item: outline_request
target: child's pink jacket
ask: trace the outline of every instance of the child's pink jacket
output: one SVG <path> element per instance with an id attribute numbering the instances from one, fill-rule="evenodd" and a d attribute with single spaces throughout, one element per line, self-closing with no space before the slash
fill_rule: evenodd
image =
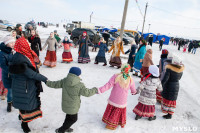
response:
<path id="1" fill-rule="evenodd" d="M 112 76 L 108 83 L 107 83 L 102 87 L 98 89 L 98 94 L 103 93 L 113 87 L 112 92 L 111 90 L 111 94 L 108 100 L 108 103 L 116 107 L 120 108 L 124 108 L 127 106 L 127 102 L 128 92 L 130 88 L 132 94 L 136 94 L 135 84 L 133 80 L 133 78 L 129 85 L 129 87 L 124 89 L 125 88 L 121 88 L 119 83 L 115 83 L 116 77 L 119 75 L 115 74 L 117 75 Z"/>
<path id="2" fill-rule="evenodd" d="M 64 51 L 66 52 L 70 52 L 70 47 L 74 46 L 73 45 L 72 43 L 62 43 L 62 44 L 64 47 Z"/>

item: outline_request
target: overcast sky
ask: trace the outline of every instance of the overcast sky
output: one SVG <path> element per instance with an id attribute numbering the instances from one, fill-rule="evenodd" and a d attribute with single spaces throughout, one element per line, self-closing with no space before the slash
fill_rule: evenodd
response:
<path id="1" fill-rule="evenodd" d="M 78 20 L 86 22 L 89 22 L 89 16 L 93 11 L 92 22 L 98 25 L 104 25 L 108 27 L 113 26 L 117 28 L 120 27 L 123 11 L 125 0 L 0 0 L 1 3 L 0 8 L 0 19 L 5 19 L 14 22 L 25 22 L 29 21 L 33 19 L 37 22 L 38 21 L 46 21 L 56 23 L 60 23 L 61 21 L 67 23 L 73 20 Z M 150 3 L 149 4 L 147 11 L 146 23 L 144 32 L 148 32 L 149 24 L 151 24 L 150 28 L 150 32 L 164 34 L 172 36 L 184 37 L 189 38 L 200 39 L 200 0 L 138 0 L 138 5 L 135 0 L 129 0 L 129 5 L 128 9 L 126 25 L 126 29 L 130 29 L 134 30 L 138 29 L 140 32 L 142 29 L 142 24 L 145 7 L 146 2 Z M 140 13 L 139 7 L 142 11 Z"/>

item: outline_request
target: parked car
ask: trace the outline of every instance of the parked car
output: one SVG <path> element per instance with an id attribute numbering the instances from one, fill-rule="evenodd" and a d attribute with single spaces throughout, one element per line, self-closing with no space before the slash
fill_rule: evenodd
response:
<path id="1" fill-rule="evenodd" d="M 70 39 L 73 40 L 74 44 L 77 44 L 78 39 L 79 41 L 79 36 L 82 35 L 83 32 L 86 31 L 89 37 L 91 42 L 93 41 L 94 36 L 96 33 L 96 31 L 94 30 L 83 28 L 77 28 L 72 31 Z"/>
<path id="2" fill-rule="evenodd" d="M 132 38 L 135 38 L 133 34 L 129 32 L 125 32 L 127 33 L 123 33 Z"/>
<path id="3" fill-rule="evenodd" d="M 40 26 L 44 26 L 42 27 L 47 28 L 48 27 L 48 23 L 43 22 L 39 22 Z"/>
<path id="4" fill-rule="evenodd" d="M 15 24 L 13 24 L 6 20 L 0 20 L 0 28 L 5 29 L 7 29 L 9 32 L 15 29 Z"/>
<path id="5" fill-rule="evenodd" d="M 37 27 L 34 21 L 31 21 L 27 23 L 24 28 L 27 30 L 28 30 L 31 25 L 35 31 L 37 28 Z"/>
<path id="6" fill-rule="evenodd" d="M 124 45 L 128 45 L 131 41 L 130 37 L 127 37 L 124 33 L 123 36 Z M 121 35 L 119 34 L 121 33 L 116 32 L 112 33 L 114 32 L 110 32 L 110 35 L 111 33 L 113 37 L 116 38 Z"/>

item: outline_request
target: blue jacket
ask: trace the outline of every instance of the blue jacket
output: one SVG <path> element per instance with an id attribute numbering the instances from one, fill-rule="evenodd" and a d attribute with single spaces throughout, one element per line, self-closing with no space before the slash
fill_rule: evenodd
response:
<path id="1" fill-rule="evenodd" d="M 141 47 L 137 52 L 135 58 L 135 62 L 140 62 L 140 59 L 144 59 L 144 57 L 146 53 L 146 46 L 144 45 L 142 46 Z"/>
<path id="2" fill-rule="evenodd" d="M 1 43 L 0 46 L 0 51 L 1 49 L 0 54 L 0 66 L 2 69 L 2 79 L 4 87 L 9 89 L 11 88 L 12 80 L 10 75 L 8 71 L 8 67 L 9 63 L 11 60 L 13 55 L 12 54 L 12 50 L 9 46 L 8 48 L 4 43 Z"/>
<path id="3" fill-rule="evenodd" d="M 13 106 L 18 109 L 23 110 L 33 110 L 39 107 L 40 107 L 40 99 L 39 97 L 40 89 L 38 86 L 38 82 L 41 81 L 46 82 L 47 80 L 48 79 L 44 76 L 38 73 L 27 58 L 23 55 L 19 53 L 15 53 L 13 57 L 12 61 L 9 67 L 9 71 L 12 75 L 12 84 L 13 102 Z"/>
<path id="4" fill-rule="evenodd" d="M 108 50 L 107 45 L 101 42 L 99 46 L 98 44 L 97 46 L 99 49 L 97 56 L 101 57 L 105 57 L 105 52 L 109 51 Z"/>
<path id="5" fill-rule="evenodd" d="M 138 49 L 137 45 L 133 45 L 130 47 L 132 48 L 127 51 L 126 50 L 125 54 L 131 53 L 129 55 L 129 59 L 134 58 L 133 55 L 135 55 L 136 51 L 137 47 Z"/>

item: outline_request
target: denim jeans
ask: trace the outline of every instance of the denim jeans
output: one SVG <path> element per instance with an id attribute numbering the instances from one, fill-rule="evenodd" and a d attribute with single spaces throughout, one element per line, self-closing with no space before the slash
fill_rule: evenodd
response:
<path id="1" fill-rule="evenodd" d="M 7 98 L 7 102 L 9 102 L 7 103 L 12 102 L 12 89 L 8 89 Z"/>
<path id="2" fill-rule="evenodd" d="M 193 48 L 192 53 L 195 54 L 196 52 L 196 48 Z"/>

